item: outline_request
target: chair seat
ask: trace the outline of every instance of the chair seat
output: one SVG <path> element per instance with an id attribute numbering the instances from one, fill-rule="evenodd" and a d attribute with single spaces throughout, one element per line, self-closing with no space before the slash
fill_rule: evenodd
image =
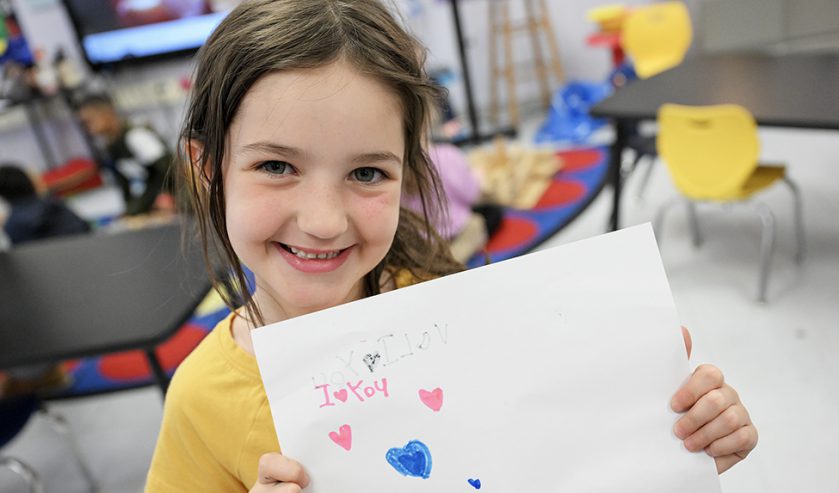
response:
<path id="1" fill-rule="evenodd" d="M 751 176 L 746 181 L 742 187 L 733 199 L 738 200 L 744 200 L 749 198 L 756 193 L 772 185 L 779 180 L 784 178 L 786 171 L 786 167 L 782 165 L 764 165 L 760 164 L 755 170 Z"/>
<path id="2" fill-rule="evenodd" d="M 776 182 L 784 178 L 786 174 L 786 167 L 782 165 L 765 165 L 761 164 L 756 167 L 754 171 L 747 179 L 740 188 L 722 196 L 696 196 L 684 194 L 693 200 L 706 200 L 716 202 L 726 202 L 747 200 L 757 193 L 771 186 Z"/>

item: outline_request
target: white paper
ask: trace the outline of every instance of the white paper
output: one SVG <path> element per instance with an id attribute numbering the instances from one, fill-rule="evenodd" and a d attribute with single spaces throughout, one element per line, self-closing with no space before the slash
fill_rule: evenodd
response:
<path id="1" fill-rule="evenodd" d="M 669 409 L 670 398 L 690 373 L 676 311 L 650 226 L 643 225 L 460 273 L 254 330 L 254 347 L 283 452 L 303 463 L 313 480 L 308 491 L 316 493 L 523 491 L 654 493 L 720 492 L 713 460 L 704 453 L 689 453 L 671 431 L 678 416 Z"/>

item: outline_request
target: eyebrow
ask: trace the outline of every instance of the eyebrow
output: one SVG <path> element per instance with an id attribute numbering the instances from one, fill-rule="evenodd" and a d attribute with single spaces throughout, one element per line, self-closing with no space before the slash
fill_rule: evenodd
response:
<path id="1" fill-rule="evenodd" d="M 294 158 L 304 157 L 306 152 L 297 148 L 269 142 L 260 141 L 242 146 L 237 152 L 237 154 L 245 153 L 253 151 L 277 154 Z M 351 160 L 352 164 L 363 165 L 386 161 L 392 161 L 401 166 L 403 160 L 390 151 L 376 151 L 355 155 Z"/>
<path id="2" fill-rule="evenodd" d="M 242 147 L 237 150 L 237 154 L 240 154 L 254 151 L 285 155 L 292 157 L 299 157 L 304 154 L 302 151 L 296 148 L 268 142 L 261 141 L 242 146 Z"/>
<path id="3" fill-rule="evenodd" d="M 392 161 L 401 166 L 403 160 L 391 152 L 387 151 L 383 151 L 379 152 L 375 152 L 359 154 L 352 159 L 353 164 L 363 165 L 386 161 Z"/>

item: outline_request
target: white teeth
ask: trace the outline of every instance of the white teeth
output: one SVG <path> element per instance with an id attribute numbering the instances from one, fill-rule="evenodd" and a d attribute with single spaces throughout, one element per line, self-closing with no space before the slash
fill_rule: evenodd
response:
<path id="1" fill-rule="evenodd" d="M 307 253 L 292 246 L 289 246 L 290 251 L 294 254 L 300 258 L 307 259 L 322 259 L 320 260 L 330 259 L 334 258 L 338 256 L 340 252 L 336 251 L 328 253 Z"/>

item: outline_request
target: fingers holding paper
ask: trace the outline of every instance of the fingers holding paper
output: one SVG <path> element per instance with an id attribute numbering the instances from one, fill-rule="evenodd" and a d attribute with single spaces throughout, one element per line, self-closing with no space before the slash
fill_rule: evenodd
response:
<path id="1" fill-rule="evenodd" d="M 682 439 L 686 448 L 692 452 L 704 450 L 715 459 L 718 473 L 722 473 L 741 460 L 756 446 L 758 438 L 757 431 L 752 422 L 736 391 L 724 381 L 724 376 L 718 368 L 710 365 L 701 365 L 694 372 L 689 379 L 676 393 L 670 403 L 674 411 L 686 413 L 677 421 L 673 431 L 678 438 Z"/>
<path id="2" fill-rule="evenodd" d="M 260 458 L 258 465 L 258 474 L 257 481 L 248 493 L 261 493 L 265 492 L 280 493 L 300 493 L 309 483 L 309 478 L 301 463 L 275 452 L 263 454 Z"/>
<path id="3" fill-rule="evenodd" d="M 682 326 L 681 329 L 688 358 L 690 358 L 692 350 L 692 339 L 689 331 L 686 327 Z"/>

